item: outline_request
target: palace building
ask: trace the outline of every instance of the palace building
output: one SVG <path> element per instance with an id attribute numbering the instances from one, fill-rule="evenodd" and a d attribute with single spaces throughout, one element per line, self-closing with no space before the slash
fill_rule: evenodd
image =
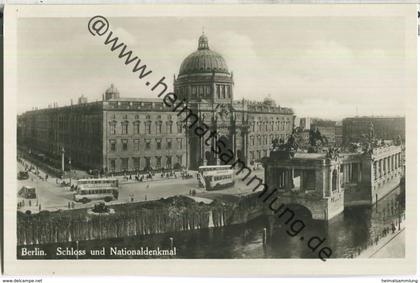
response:
<path id="1" fill-rule="evenodd" d="M 209 134 L 200 137 L 190 129 L 186 118 L 165 105 L 161 98 L 121 98 L 118 90 L 112 84 L 104 94 L 101 101 L 88 102 L 84 96 L 79 99 L 78 104 L 61 107 L 55 107 L 25 112 L 18 117 L 18 145 L 37 153 L 59 160 L 64 152 L 66 163 L 86 169 L 96 169 L 106 172 L 121 172 L 185 168 L 196 169 L 202 165 L 220 164 L 220 160 L 211 149 L 212 145 L 205 142 Z M 212 130 L 218 132 L 218 139 L 223 141 L 226 146 L 225 150 L 233 152 L 234 158 L 250 164 L 268 156 L 272 140 L 276 138 L 285 140 L 293 131 L 295 117 L 292 109 L 277 106 L 273 99 L 267 98 L 260 102 L 246 100 L 234 101 L 234 79 L 223 57 L 209 48 L 208 38 L 204 34 L 199 37 L 198 50 L 187 56 L 181 65 L 178 76 L 174 80 L 174 90 L 178 98 L 186 100 L 189 109 Z"/>

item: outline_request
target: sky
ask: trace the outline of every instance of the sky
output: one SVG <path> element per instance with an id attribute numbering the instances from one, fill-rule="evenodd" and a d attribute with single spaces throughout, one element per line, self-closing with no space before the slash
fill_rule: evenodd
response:
<path id="1" fill-rule="evenodd" d="M 192 17 L 150 17 L 146 18 L 109 18 L 110 28 L 153 72 L 152 77 L 158 80 L 164 75 L 172 87 L 173 76 L 177 74 L 184 58 L 197 49 L 198 39 L 203 30 L 208 38 L 210 48 L 223 56 L 234 75 L 234 99 L 262 100 L 269 95 L 280 106 L 293 108 L 298 117 L 316 117 L 328 119 L 339 119 L 350 116 L 377 115 L 389 116 L 404 115 L 406 99 L 413 78 L 410 61 L 415 59 L 405 45 L 405 18 L 393 17 L 220 17 L 214 18 Z M 103 93 L 112 83 L 118 88 L 122 97 L 149 97 L 153 94 L 110 49 L 103 44 L 104 37 L 92 36 L 87 29 L 88 18 L 21 18 L 18 22 L 18 114 L 36 107 L 45 108 L 50 104 L 69 105 L 72 98 L 74 102 L 83 94 L 91 101 L 100 100 Z"/>

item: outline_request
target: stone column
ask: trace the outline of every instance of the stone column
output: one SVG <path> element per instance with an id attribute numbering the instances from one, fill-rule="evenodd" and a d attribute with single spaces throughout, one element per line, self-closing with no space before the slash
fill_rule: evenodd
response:
<path id="1" fill-rule="evenodd" d="M 346 165 L 346 183 L 350 183 L 350 176 L 351 178 L 350 174 L 350 171 L 351 163 L 350 163 Z"/>
<path id="2" fill-rule="evenodd" d="M 394 161 L 394 155 L 391 155 L 390 160 L 390 164 L 391 168 L 390 169 L 392 173 L 394 170 L 394 164 L 393 159 Z"/>
<path id="3" fill-rule="evenodd" d="M 347 183 L 346 182 L 346 177 L 347 175 L 346 171 L 347 165 L 345 164 L 343 164 L 343 184 Z"/>
<path id="4" fill-rule="evenodd" d="M 306 181 L 305 183 L 306 179 L 305 181 L 306 172 L 305 174 L 306 171 L 304 170 L 299 171 L 301 172 L 300 175 L 300 188 L 301 190 L 305 190 L 306 189 L 305 185 Z"/>
<path id="5" fill-rule="evenodd" d="M 384 161 L 386 160 L 382 159 L 380 160 L 381 164 L 381 177 L 385 176 L 384 175 L 385 167 L 385 162 Z"/>
<path id="6" fill-rule="evenodd" d="M 290 183 L 289 184 L 291 190 L 294 186 L 293 177 L 293 169 L 289 169 L 288 172 L 288 178 Z"/>
<path id="7" fill-rule="evenodd" d="M 330 196 L 332 195 L 333 179 L 333 168 L 329 167 L 328 169 L 329 181 L 329 185 L 328 189 L 329 195 Z"/>
<path id="8" fill-rule="evenodd" d="M 349 166 L 349 180 L 352 184 L 353 180 L 353 163 L 350 163 Z"/>

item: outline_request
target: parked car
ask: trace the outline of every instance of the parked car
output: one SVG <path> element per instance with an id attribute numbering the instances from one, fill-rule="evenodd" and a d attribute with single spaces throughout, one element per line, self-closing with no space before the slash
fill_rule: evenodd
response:
<path id="1" fill-rule="evenodd" d="M 23 186 L 20 190 L 18 194 L 22 197 L 24 198 L 31 199 L 35 199 L 36 197 L 36 191 L 35 187 L 29 186 Z"/>

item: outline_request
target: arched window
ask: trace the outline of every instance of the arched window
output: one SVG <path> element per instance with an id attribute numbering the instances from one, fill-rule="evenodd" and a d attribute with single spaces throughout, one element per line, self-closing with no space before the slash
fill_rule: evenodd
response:
<path id="1" fill-rule="evenodd" d="M 151 134 L 151 121 L 146 121 L 145 124 L 146 133 L 149 134 Z"/>
<path id="2" fill-rule="evenodd" d="M 115 121 L 111 121 L 110 124 L 110 131 L 112 135 L 116 135 L 117 134 L 116 131 L 116 126 L 117 122 Z"/>
<path id="3" fill-rule="evenodd" d="M 182 133 L 182 130 L 183 126 L 181 121 L 178 121 L 177 124 L 177 129 L 178 133 Z"/>
<path id="4" fill-rule="evenodd" d="M 128 133 L 128 123 L 129 125 L 128 121 L 125 121 L 121 123 L 122 129 L 122 133 L 123 135 L 127 135 Z"/>
<path id="5" fill-rule="evenodd" d="M 173 122 L 171 121 L 167 121 L 166 124 L 167 129 L 166 132 L 170 134 L 174 133 L 173 132 L 172 128 L 173 124 Z"/>
<path id="6" fill-rule="evenodd" d="M 156 121 L 156 132 L 157 134 L 161 134 L 162 132 L 162 121 Z"/>
<path id="7" fill-rule="evenodd" d="M 140 134 L 140 121 L 135 121 L 133 124 L 134 129 L 134 133 L 136 134 Z"/>

